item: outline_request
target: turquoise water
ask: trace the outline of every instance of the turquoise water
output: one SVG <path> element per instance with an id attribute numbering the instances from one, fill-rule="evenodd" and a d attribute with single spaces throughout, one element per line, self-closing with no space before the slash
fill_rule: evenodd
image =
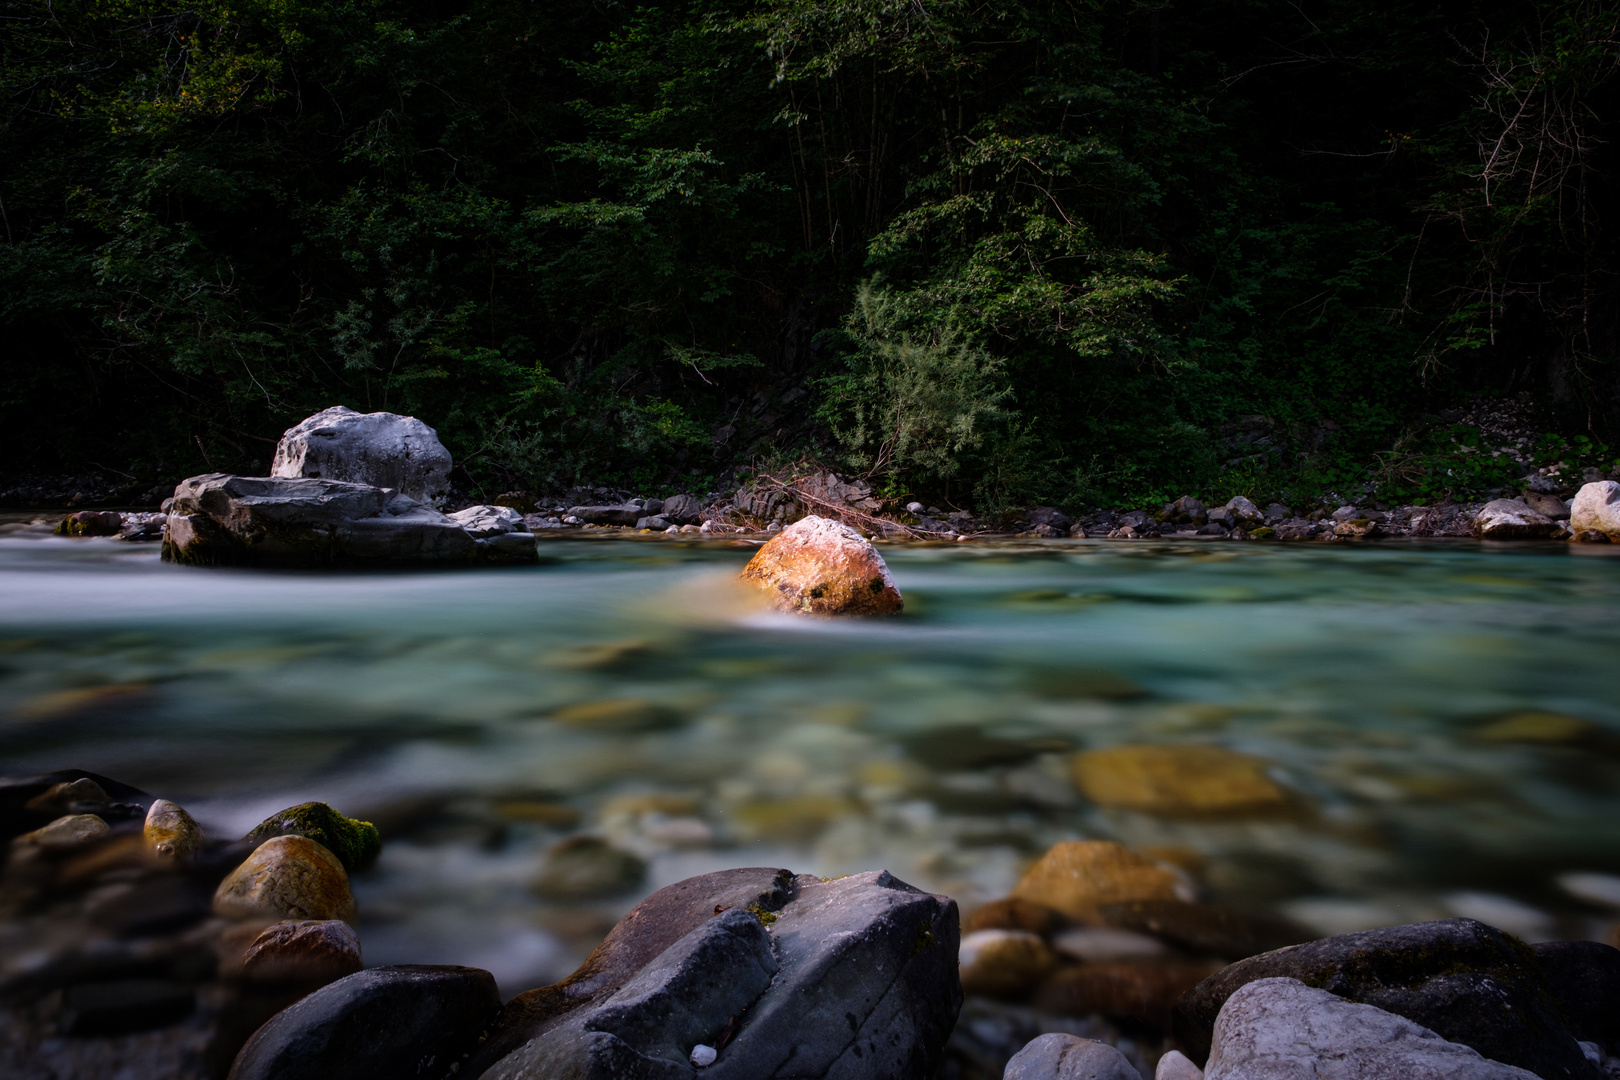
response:
<path id="1" fill-rule="evenodd" d="M 767 864 L 827 875 L 879 867 L 971 906 L 1003 895 L 1032 857 L 1059 839 L 1099 836 L 1173 852 L 1213 901 L 1285 911 L 1327 933 L 1455 913 L 1479 916 L 1532 938 L 1602 935 L 1617 918 L 1597 895 L 1620 879 L 1568 879 L 1569 873 L 1620 875 L 1620 549 L 1460 544 L 1308 545 L 1070 542 L 885 546 L 908 607 L 903 617 L 875 622 L 804 622 L 741 607 L 727 582 L 751 555 L 748 547 L 608 538 L 543 540 L 541 566 L 477 572 L 319 575 L 173 568 L 159 563 L 155 547 L 86 540 L 0 540 L 0 773 L 74 767 L 107 774 L 183 803 L 213 836 L 236 836 L 279 807 L 314 798 L 379 822 L 388 840 L 379 863 L 355 877 L 367 963 L 456 962 L 491 968 L 508 994 L 566 974 L 621 912 L 652 889 L 710 868 Z M 1089 804 L 1076 788 L 1068 763 L 1074 751 L 1137 744 L 1213 744 L 1262 758 L 1295 801 L 1285 813 L 1205 820 Z M 532 888 L 548 848 L 579 832 L 601 837 L 645 863 L 645 877 L 574 899 Z M 1507 725 L 1501 719 L 1528 710 L 1558 715 Z"/>

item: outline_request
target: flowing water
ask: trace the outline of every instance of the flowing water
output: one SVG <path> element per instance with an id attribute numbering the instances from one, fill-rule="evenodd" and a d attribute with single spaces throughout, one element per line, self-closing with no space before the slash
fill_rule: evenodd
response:
<path id="1" fill-rule="evenodd" d="M 0 774 L 75 768 L 102 773 L 183 803 L 213 836 L 238 836 L 274 810 L 314 798 L 378 823 L 386 839 L 380 860 L 354 877 L 367 963 L 465 963 L 493 970 L 507 994 L 563 976 L 641 895 L 685 876 L 736 865 L 776 865 L 826 876 L 877 867 L 973 906 L 1005 894 L 1032 857 L 1062 838 L 1113 838 L 1181 862 L 1213 901 L 1288 913 L 1325 933 L 1464 913 L 1532 938 L 1603 936 L 1619 904 L 1620 822 L 1620 549 L 1463 544 L 1301 545 L 1085 542 L 893 545 L 883 548 L 908 607 L 888 621 L 802 621 L 741 608 L 727 583 L 752 551 L 739 545 L 612 539 L 545 539 L 538 567 L 447 573 L 301 575 L 163 566 L 154 547 L 101 540 L 0 540 Z M 1118 745 L 1212 744 L 1264 759 L 1293 802 L 1260 815 L 1201 818 L 1090 803 L 1075 785 L 1074 754 Z M 579 834 L 603 838 L 614 850 L 573 843 L 572 879 L 546 853 Z"/>

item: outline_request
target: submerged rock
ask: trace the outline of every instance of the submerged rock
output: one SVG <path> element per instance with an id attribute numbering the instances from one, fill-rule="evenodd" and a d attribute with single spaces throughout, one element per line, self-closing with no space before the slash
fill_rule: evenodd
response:
<path id="1" fill-rule="evenodd" d="M 1269 762 L 1214 746 L 1190 745 L 1142 745 L 1081 752 L 1070 760 L 1076 785 L 1087 798 L 1102 806 L 1173 816 L 1238 815 L 1280 811 L 1291 803 L 1288 793 L 1268 775 Z"/>
<path id="2" fill-rule="evenodd" d="M 1058 958 L 1040 935 L 1023 930 L 987 929 L 967 933 L 962 937 L 959 955 L 960 975 L 964 992 L 995 997 L 1016 997 L 1027 993 L 1046 978 L 1058 964 Z"/>
<path id="3" fill-rule="evenodd" d="M 741 580 L 766 592 L 772 605 L 780 610 L 816 615 L 886 615 L 899 613 L 904 602 L 881 556 L 873 546 L 854 529 L 835 521 L 811 515 L 791 524 L 761 547 L 742 572 Z"/>
<path id="4" fill-rule="evenodd" d="M 578 900 L 619 895 L 641 884 L 646 874 L 646 864 L 636 855 L 619 849 L 596 837 L 576 836 L 561 841 L 552 847 L 530 887 L 536 894 L 550 899 Z"/>
<path id="5" fill-rule="evenodd" d="M 328 983 L 360 971 L 362 965 L 360 941 L 353 928 L 341 920 L 284 920 L 273 924 L 256 936 L 243 954 L 240 969 L 241 976 L 252 981 Z"/>
<path id="6" fill-rule="evenodd" d="M 1053 846 L 1027 871 L 1012 891 L 1011 898 L 1051 909 L 1072 920 L 1096 922 L 1104 905 L 1140 900 L 1173 900 L 1190 891 L 1181 875 L 1173 869 L 1110 841 L 1066 841 Z"/>
<path id="7" fill-rule="evenodd" d="M 1609 542 L 1620 542 L 1620 483 L 1610 480 L 1587 483 L 1580 488 L 1571 504 L 1569 526 L 1577 538 L 1583 538 L 1590 534 L 1596 534 L 1607 538 Z"/>
<path id="8" fill-rule="evenodd" d="M 962 998 L 956 974 L 957 921 L 954 901 L 920 892 L 880 871 L 827 881 L 764 868 L 705 874 L 659 891 L 626 916 L 585 964 L 564 983 L 523 994 L 510 1003 L 464 1074 L 507 1080 L 571 1077 L 623 1080 L 692 1075 L 692 1054 L 700 1045 L 717 1051 L 705 1074 L 735 1080 L 788 1075 L 863 1080 L 868 1077 L 925 1078 L 936 1070 Z"/>
<path id="9" fill-rule="evenodd" d="M 271 471 L 271 477 L 322 479 L 393 489 L 406 497 L 423 503 L 437 503 L 448 490 L 452 457 L 439 440 L 434 429 L 413 417 L 384 412 L 362 414 L 341 405 L 310 416 L 285 432 L 278 443 Z"/>
<path id="10" fill-rule="evenodd" d="M 324 802 L 309 802 L 288 808 L 270 816 L 248 833 L 244 840 L 256 845 L 278 836 L 301 836 L 319 843 L 339 859 L 345 870 L 352 870 L 371 861 L 380 850 L 381 840 L 376 826 L 369 822 L 346 817 Z"/>
<path id="11" fill-rule="evenodd" d="M 80 511 L 67 515 L 54 530 L 57 535 L 70 536 L 114 536 L 120 533 L 123 527 L 123 516 L 116 511 Z"/>
<path id="12" fill-rule="evenodd" d="M 354 920 L 355 907 L 347 876 L 338 858 L 322 845 L 299 835 L 274 836 L 254 850 L 249 857 L 219 884 L 214 897 L 214 910 L 225 917 L 324 920 L 331 919 Z"/>
<path id="13" fill-rule="evenodd" d="M 1558 534 L 1563 530 L 1560 524 L 1533 509 L 1523 501 L 1511 499 L 1497 499 L 1487 503 L 1473 518 L 1471 528 L 1474 535 L 1482 539 L 1546 539 Z"/>
<path id="14" fill-rule="evenodd" d="M 1187 992 L 1218 970 L 1218 964 L 1169 959 L 1140 959 L 1089 963 L 1060 970 L 1040 988 L 1035 1000 L 1037 1007 L 1053 1015 L 1082 1016 L 1097 1014 L 1147 1023 L 1160 1032 L 1170 1031 L 1173 1005 Z"/>
<path id="15" fill-rule="evenodd" d="M 1034 1039 L 1008 1061 L 1002 1080 L 1140 1080 L 1140 1075 L 1119 1050 L 1104 1043 L 1065 1033 L 1049 1033 Z"/>
<path id="16" fill-rule="evenodd" d="M 1312 1080 L 1325 1076 L 1375 1080 L 1533 1080 L 1537 1074 L 1486 1058 L 1470 1047 L 1449 1041 L 1430 1029 L 1371 1005 L 1354 1003 L 1290 978 L 1267 978 L 1247 984 L 1226 1002 L 1215 1025 L 1212 1049 L 1204 1076 L 1208 1080 Z"/>
<path id="17" fill-rule="evenodd" d="M 240 1050 L 230 1070 L 229 1080 L 397 1080 L 404 1077 L 449 1075 L 471 1049 L 500 1006 L 496 984 L 489 972 L 465 967 L 411 965 L 377 968 L 350 975 L 306 996 L 265 1023 Z"/>
<path id="18" fill-rule="evenodd" d="M 180 806 L 165 799 L 155 799 L 150 807 L 143 826 L 143 835 L 148 848 L 161 859 L 189 860 L 194 857 L 203 844 L 204 838 L 202 831 L 193 818 Z"/>
<path id="19" fill-rule="evenodd" d="M 190 564 L 306 567 L 356 565 L 443 564 L 532 561 L 537 557 L 531 534 L 503 534 L 480 540 L 444 514 L 393 489 L 322 479 L 253 478 L 209 473 L 183 481 L 176 489 L 163 548 L 165 560 Z"/>
<path id="20" fill-rule="evenodd" d="M 1231 965 L 1193 988 L 1175 1005 L 1174 1032 L 1186 1053 L 1197 1062 L 1209 1054 L 1216 1019 L 1229 998 L 1245 985 L 1262 979 L 1287 978 L 1402 1016 L 1497 1061 L 1527 1069 L 1547 1080 L 1595 1080 L 1596 1073 L 1567 1029 L 1531 949 L 1501 931 L 1470 919 L 1452 919 L 1336 936 L 1259 955 Z"/>
<path id="21" fill-rule="evenodd" d="M 91 814 L 74 814 L 61 817 L 40 828 L 16 838 L 12 843 L 17 846 L 29 846 L 49 850 L 60 850 L 76 847 L 103 839 L 109 835 L 109 826 L 101 817 Z"/>

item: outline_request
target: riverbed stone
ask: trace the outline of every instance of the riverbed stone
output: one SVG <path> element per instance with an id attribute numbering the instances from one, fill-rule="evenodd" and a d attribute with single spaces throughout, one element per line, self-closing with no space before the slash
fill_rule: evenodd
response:
<path id="1" fill-rule="evenodd" d="M 240 976 L 252 981 L 269 982 L 328 983 L 355 973 L 362 968 L 361 946 L 357 933 L 346 922 L 335 920 L 282 920 L 266 928 L 255 937 L 242 954 Z"/>
<path id="2" fill-rule="evenodd" d="M 639 885 L 645 877 L 646 865 L 638 856 L 615 847 L 599 837 L 573 836 L 559 842 L 549 850 L 530 887 L 536 894 L 549 899 L 573 901 L 619 895 Z"/>
<path id="3" fill-rule="evenodd" d="M 343 406 L 336 406 L 312 415 L 286 431 L 278 442 L 271 470 L 271 477 L 324 479 L 391 489 L 411 499 L 431 505 L 440 505 L 448 489 L 452 458 L 431 427 L 413 417 L 386 412 L 360 413 Z"/>
<path id="4" fill-rule="evenodd" d="M 57 535 L 70 536 L 115 536 L 123 529 L 123 516 L 115 511 L 80 511 L 65 516 L 54 531 Z"/>
<path id="5" fill-rule="evenodd" d="M 203 845 L 204 837 L 202 830 L 188 812 L 178 805 L 165 799 L 155 799 L 149 808 L 143 827 L 143 836 L 150 851 L 159 858 L 183 861 L 193 859 Z"/>
<path id="6" fill-rule="evenodd" d="M 371 862 L 380 850 L 381 842 L 378 830 L 372 823 L 344 816 L 324 802 L 307 802 L 283 810 L 267 818 L 246 835 L 245 841 L 257 845 L 277 836 L 301 836 L 322 845 L 341 862 L 347 872 Z"/>
<path id="7" fill-rule="evenodd" d="M 959 957 L 960 976 L 964 993 L 1006 998 L 1026 994 L 1043 981 L 1058 965 L 1058 958 L 1042 936 L 1023 930 L 990 929 L 966 933 L 962 936 Z"/>
<path id="8" fill-rule="evenodd" d="M 1310 940 L 1315 936 L 1309 929 L 1285 917 L 1175 899 L 1144 899 L 1106 905 L 1100 909 L 1100 917 L 1108 926 L 1148 934 L 1192 954 L 1214 956 L 1234 960 Z"/>
<path id="9" fill-rule="evenodd" d="M 1577 538 L 1593 533 L 1606 537 L 1611 542 L 1620 542 L 1620 484 L 1612 480 L 1585 483 L 1579 490 L 1571 503 L 1569 526 Z"/>
<path id="10" fill-rule="evenodd" d="M 95 842 L 107 837 L 110 832 L 109 826 L 101 817 L 91 814 L 74 814 L 63 816 L 40 828 L 16 838 L 12 843 L 19 847 L 33 847 L 45 850 L 65 850 Z"/>
<path id="11" fill-rule="evenodd" d="M 1209 1055 L 1215 1021 L 1228 999 L 1242 987 L 1261 979 L 1282 977 L 1402 1016 L 1492 1059 L 1526 1069 L 1548 1080 L 1595 1080 L 1596 1074 L 1566 1026 L 1533 952 L 1526 945 L 1499 930 L 1471 919 L 1452 919 L 1335 936 L 1270 952 L 1232 964 L 1190 990 L 1174 1007 L 1174 1034 L 1194 1062 Z"/>
<path id="12" fill-rule="evenodd" d="M 699 525 L 702 508 L 700 500 L 692 494 L 683 493 L 675 495 L 664 501 L 660 514 L 674 525 Z"/>
<path id="13" fill-rule="evenodd" d="M 642 505 L 633 503 L 606 505 L 586 505 L 570 507 L 566 513 L 582 523 L 609 526 L 633 526 L 641 517 L 648 516 Z"/>
<path id="14" fill-rule="evenodd" d="M 112 800 L 100 784 L 87 776 L 75 780 L 59 782 L 50 786 L 47 790 L 27 800 L 23 807 L 29 811 L 56 815 L 92 813 L 102 812 L 111 806 Z"/>
<path id="15" fill-rule="evenodd" d="M 1536 511 L 1553 520 L 1568 520 L 1570 516 L 1570 504 L 1552 492 L 1526 490 L 1521 497 L 1524 502 Z"/>
<path id="16" fill-rule="evenodd" d="M 1215 816 L 1260 814 L 1281 811 L 1291 804 L 1290 794 L 1268 775 L 1269 762 L 1212 745 L 1131 745 L 1077 753 L 1071 760 L 1072 774 L 1081 793 L 1098 805 L 1168 816 Z"/>
<path id="17" fill-rule="evenodd" d="M 1155 1069 L 1153 1080 L 1205 1080 L 1204 1072 L 1181 1052 L 1177 1050 L 1169 1050 L 1160 1059 Z"/>
<path id="18" fill-rule="evenodd" d="M 901 612 L 903 600 L 878 550 L 852 527 L 811 514 L 788 526 L 759 549 L 740 575 L 742 581 L 763 591 L 777 610 L 821 616 L 842 615 L 889 615 Z"/>
<path id="19" fill-rule="evenodd" d="M 338 919 L 353 922 L 356 909 L 343 863 L 323 845 L 299 835 L 280 835 L 265 841 L 219 884 L 214 896 L 214 910 L 225 917 L 317 920 Z"/>
<path id="20" fill-rule="evenodd" d="M 1472 519 L 1471 530 L 1476 537 L 1483 539 L 1546 539 L 1559 533 L 1563 530 L 1559 523 L 1538 512 L 1522 501 L 1515 499 L 1497 499 L 1487 503 Z"/>
<path id="21" fill-rule="evenodd" d="M 457 523 L 476 539 L 484 540 L 510 534 L 529 534 L 530 530 L 519 512 L 509 507 L 495 504 L 473 506 L 447 515 L 448 519 Z"/>
<path id="22" fill-rule="evenodd" d="M 324 479 L 243 477 L 216 473 L 189 478 L 177 486 L 163 547 L 165 560 L 189 564 L 295 567 L 437 564 L 533 561 L 537 556 L 531 544 L 506 535 L 480 540 L 438 510 L 391 489 Z"/>
<path id="23" fill-rule="evenodd" d="M 803 1075 L 852 1080 L 875 1076 L 924 1078 L 937 1070 L 962 997 L 956 974 L 958 935 L 955 902 L 918 891 L 880 870 L 827 881 L 782 870 L 751 868 L 706 875 L 659 890 L 626 916 L 579 970 L 562 983 L 520 995 L 509 1004 L 463 1074 L 505 1080 L 573 1077 L 624 1080 L 691 1075 L 690 1055 L 698 1044 L 717 1049 L 717 1059 L 704 1072 L 730 1080 Z"/>
<path id="24" fill-rule="evenodd" d="M 1266 978 L 1245 985 L 1228 1000 L 1215 1025 L 1213 1047 L 1204 1075 L 1207 1080 L 1315 1080 L 1326 1077 L 1362 1080 L 1534 1080 L 1536 1073 L 1486 1058 L 1472 1048 L 1453 1042 L 1406 1018 L 1366 1004 L 1358 1004 L 1290 978 Z"/>
<path id="25" fill-rule="evenodd" d="M 403 965 L 361 971 L 325 986 L 276 1014 L 241 1048 L 231 1068 L 228 1080 L 398 1080 L 403 1077 L 446 1076 L 473 1049 L 480 1035 L 501 1005 L 496 985 L 489 972 L 467 967 Z"/>
<path id="26" fill-rule="evenodd" d="M 1103 906 L 1134 900 L 1174 899 L 1191 892 L 1183 876 L 1176 870 L 1111 841 L 1067 841 L 1054 845 L 1024 874 L 1011 893 L 1011 898 L 1050 908 L 1075 921 L 1098 922 Z"/>
<path id="27" fill-rule="evenodd" d="M 1180 997 L 1220 968 L 1216 963 L 1168 958 L 1090 962 L 1059 970 L 1035 993 L 1036 1008 L 1053 1015 L 1084 1016 L 1096 1014 L 1142 1022 L 1163 1033 L 1171 1029 L 1172 1009 Z"/>
<path id="28" fill-rule="evenodd" d="M 1066 1033 L 1047 1033 L 1033 1040 L 1010 1059 L 1003 1074 L 1003 1080 L 1140 1080 L 1140 1076 L 1127 1058 L 1116 1048 L 1101 1042 Z"/>
<path id="29" fill-rule="evenodd" d="M 1257 524 L 1264 520 L 1266 516 L 1252 501 L 1242 495 L 1231 498 L 1225 505 L 1237 522 L 1247 524 Z"/>
<path id="30" fill-rule="evenodd" d="M 1068 921 L 1060 912 L 1043 904 L 1012 897 L 1008 897 L 985 904 L 973 911 L 963 923 L 964 932 L 993 929 L 1022 930 L 1044 936 L 1048 936 L 1062 929 Z"/>

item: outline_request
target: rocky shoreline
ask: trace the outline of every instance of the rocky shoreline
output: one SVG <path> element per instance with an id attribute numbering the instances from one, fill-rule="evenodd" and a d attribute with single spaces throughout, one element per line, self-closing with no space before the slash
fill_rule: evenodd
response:
<path id="1" fill-rule="evenodd" d="M 776 868 L 738 868 L 687 879 L 653 893 L 626 915 L 570 977 L 503 1000 L 489 973 L 471 967 L 407 965 L 365 968 L 349 876 L 374 861 L 387 836 L 319 802 L 285 808 L 237 840 L 206 836 L 183 807 L 103 776 L 70 771 L 0 781 L 0 821 L 7 842 L 0 891 L 9 944 L 0 972 L 0 1072 L 20 1078 L 136 1077 L 295 1080 L 306 1077 L 669 1078 L 694 1075 L 987 1080 L 1274 1080 L 1297 1077 L 1591 1080 L 1620 1076 L 1620 950 L 1593 940 L 1527 944 L 1479 920 L 1456 918 L 1322 938 L 1279 916 L 1201 903 L 1195 881 L 1179 866 L 1110 841 L 1064 841 L 1034 861 L 1010 895 L 960 918 L 954 900 L 915 889 L 882 870 L 828 880 Z"/>

